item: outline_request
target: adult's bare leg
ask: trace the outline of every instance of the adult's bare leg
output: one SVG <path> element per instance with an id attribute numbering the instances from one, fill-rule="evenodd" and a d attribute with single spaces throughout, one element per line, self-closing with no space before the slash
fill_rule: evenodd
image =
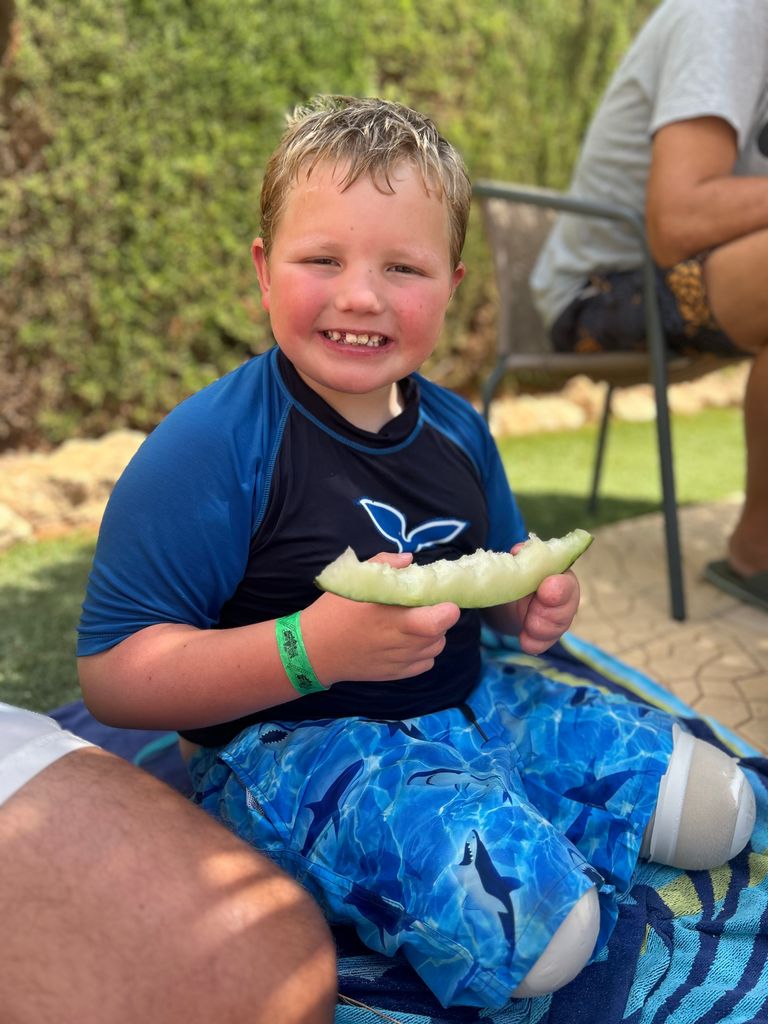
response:
<path id="1" fill-rule="evenodd" d="M 768 231 L 761 231 L 718 248 L 711 253 L 705 264 L 706 283 L 712 311 L 721 327 L 737 345 L 754 358 L 747 385 L 744 406 L 744 424 L 747 456 L 744 504 L 734 532 L 730 538 L 728 556 L 731 567 L 745 577 L 768 570 L 768 288 L 765 283 L 768 270 Z"/>
<path id="2" fill-rule="evenodd" d="M 70 752 L 38 774 L 0 806 L 0 899 L 3 954 L 0 958 L 0 1003 L 4 1024 L 129 1024 L 158 1019 L 167 1024 L 205 1022 L 263 1024 L 333 1021 L 336 994 L 336 966 L 332 939 L 316 905 L 294 881 L 175 792 L 144 772 L 95 747 Z"/>
<path id="3" fill-rule="evenodd" d="M 755 357 L 747 384 L 744 411 L 747 461 L 745 493 L 745 499 L 738 522 L 729 542 L 729 561 L 733 568 L 743 576 L 768 571 L 768 347 Z"/>

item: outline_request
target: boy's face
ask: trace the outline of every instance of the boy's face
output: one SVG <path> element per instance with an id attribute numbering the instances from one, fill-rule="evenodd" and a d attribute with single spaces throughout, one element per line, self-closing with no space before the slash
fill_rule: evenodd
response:
<path id="1" fill-rule="evenodd" d="M 275 339 L 307 383 L 341 412 L 350 405 L 348 396 L 368 396 L 371 406 L 390 400 L 395 382 L 419 367 L 437 344 L 449 298 L 465 273 L 462 265 L 454 269 L 450 263 L 448 211 L 440 195 L 426 192 L 420 173 L 404 162 L 392 178 L 394 193 L 381 193 L 366 175 L 342 192 L 333 164 L 320 164 L 292 188 L 275 232 L 268 260 L 260 239 L 254 242 L 253 255 L 261 287 L 263 307 L 269 312 Z"/>

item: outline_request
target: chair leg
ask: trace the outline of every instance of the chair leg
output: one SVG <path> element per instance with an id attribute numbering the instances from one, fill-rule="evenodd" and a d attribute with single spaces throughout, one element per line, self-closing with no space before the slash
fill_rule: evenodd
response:
<path id="1" fill-rule="evenodd" d="M 668 384 L 666 341 L 656 291 L 656 269 L 644 237 L 644 228 L 641 223 L 638 230 L 643 243 L 644 300 L 647 337 L 656 406 L 656 417 L 662 499 L 669 581 L 670 605 L 673 620 L 684 621 L 686 616 L 681 550 L 672 451 L 672 443 L 667 388 Z"/>
<path id="2" fill-rule="evenodd" d="M 505 375 L 506 371 L 502 361 L 496 364 L 491 374 L 482 389 L 482 414 L 487 423 L 489 421 L 490 407 L 497 388 L 499 384 Z"/>
<path id="3" fill-rule="evenodd" d="M 588 510 L 593 516 L 597 511 L 599 486 L 603 468 L 605 448 L 610 421 L 612 397 L 614 390 L 614 384 L 609 384 L 607 390 L 604 403 L 598 438 L 598 442 L 593 471 L 592 487 L 588 504 Z"/>
<path id="4" fill-rule="evenodd" d="M 664 519 L 672 617 L 678 621 L 685 621 L 686 614 L 677 503 L 676 499 L 670 421 L 665 390 L 662 396 L 657 390 L 657 431 L 661 481 L 663 515 Z"/>

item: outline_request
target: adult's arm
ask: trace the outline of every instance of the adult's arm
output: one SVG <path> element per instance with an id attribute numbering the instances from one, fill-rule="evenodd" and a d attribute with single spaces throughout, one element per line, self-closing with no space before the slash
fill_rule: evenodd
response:
<path id="1" fill-rule="evenodd" d="M 657 263 L 662 266 L 669 266 L 702 252 L 768 227 L 768 177 L 733 175 L 737 154 L 737 137 L 734 128 L 725 120 L 715 117 L 702 117 L 664 125 L 654 136 L 646 200 L 646 223 L 650 248 Z"/>

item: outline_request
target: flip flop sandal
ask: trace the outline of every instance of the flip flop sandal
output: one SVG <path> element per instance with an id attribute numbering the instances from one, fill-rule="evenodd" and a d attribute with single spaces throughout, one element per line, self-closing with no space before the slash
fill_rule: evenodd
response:
<path id="1" fill-rule="evenodd" d="M 704 576 L 707 580 L 722 590 L 744 602 L 759 607 L 768 613 L 768 572 L 762 572 L 746 577 L 741 575 L 731 568 L 727 561 L 722 560 L 709 563 L 705 568 Z"/>

